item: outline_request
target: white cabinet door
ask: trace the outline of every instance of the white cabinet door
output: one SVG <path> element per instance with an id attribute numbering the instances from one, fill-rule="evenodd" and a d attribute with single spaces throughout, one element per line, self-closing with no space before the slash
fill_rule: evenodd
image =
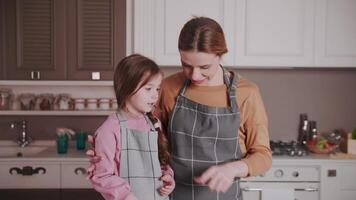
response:
<path id="1" fill-rule="evenodd" d="M 89 164 L 88 162 L 82 162 L 74 163 L 76 162 L 72 162 L 68 163 L 62 163 L 61 166 L 61 188 L 92 188 L 90 181 L 86 179 L 86 169 L 88 168 Z"/>
<path id="2" fill-rule="evenodd" d="M 235 10 L 236 14 L 236 41 L 235 45 L 236 53 L 235 62 L 237 66 L 265 66 L 272 67 L 295 66 L 311 66 L 313 63 L 313 26 L 314 0 L 267 0 L 263 1 L 257 0 L 238 0 L 237 6 Z"/>
<path id="3" fill-rule="evenodd" d="M 47 162 L 28 162 L 20 161 L 18 162 L 0 162 L 0 188 L 5 189 L 18 188 L 16 189 L 25 188 L 60 188 L 60 163 L 55 163 L 51 164 Z"/>
<path id="4" fill-rule="evenodd" d="M 133 23 L 133 47 L 132 51 L 135 53 L 141 53 L 154 59 L 159 65 L 170 66 L 181 66 L 178 48 L 178 39 L 180 31 L 184 24 L 186 22 L 194 16 L 205 16 L 216 20 L 222 27 L 225 33 L 229 51 L 224 57 L 222 65 L 233 65 L 233 60 L 234 50 L 233 46 L 234 42 L 234 14 L 233 9 L 235 4 L 235 0 L 182 0 L 176 1 L 154 0 L 135 0 L 132 5 L 134 10 Z"/>
<path id="5" fill-rule="evenodd" d="M 356 164 L 353 162 L 344 163 L 344 164 L 338 163 L 334 164 L 322 165 L 321 176 L 321 199 L 326 200 L 332 200 L 336 199 L 345 200 L 354 200 L 356 195 Z"/>
<path id="6" fill-rule="evenodd" d="M 345 67 L 356 67 L 356 25 L 355 21 L 356 17 L 356 0 L 317 0 L 316 19 L 316 32 L 315 41 L 316 53 L 315 62 L 316 66 Z"/>

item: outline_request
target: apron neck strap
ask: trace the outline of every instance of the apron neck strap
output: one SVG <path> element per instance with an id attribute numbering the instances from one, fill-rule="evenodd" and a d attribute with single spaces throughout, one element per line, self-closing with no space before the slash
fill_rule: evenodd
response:
<path id="1" fill-rule="evenodd" d="M 128 128 L 127 124 L 127 120 L 126 115 L 122 110 L 120 110 L 116 113 L 118 118 L 118 119 L 120 123 L 120 126 L 127 128 Z"/>
<path id="2" fill-rule="evenodd" d="M 127 118 L 125 112 L 124 112 L 121 110 L 120 109 L 117 113 L 117 116 L 120 123 L 120 126 L 127 128 L 128 128 Z M 154 126 L 152 122 L 149 118 L 145 112 L 144 117 L 146 121 L 150 127 L 150 130 L 155 130 Z"/>

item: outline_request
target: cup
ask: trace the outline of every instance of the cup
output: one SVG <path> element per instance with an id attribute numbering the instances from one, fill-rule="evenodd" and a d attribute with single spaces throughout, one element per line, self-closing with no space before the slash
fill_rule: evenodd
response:
<path id="1" fill-rule="evenodd" d="M 87 133 L 83 131 L 78 131 L 76 134 L 76 146 L 77 150 L 84 150 L 86 146 L 87 137 Z"/>
<path id="2" fill-rule="evenodd" d="M 66 135 L 61 135 L 63 136 L 58 136 L 56 140 L 57 146 L 57 150 L 58 154 L 66 154 L 68 149 L 68 136 Z"/>

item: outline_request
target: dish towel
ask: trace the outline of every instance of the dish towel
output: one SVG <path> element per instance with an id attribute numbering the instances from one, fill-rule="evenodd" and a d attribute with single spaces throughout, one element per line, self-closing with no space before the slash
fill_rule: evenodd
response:
<path id="1" fill-rule="evenodd" d="M 262 200 L 294 200 L 294 189 L 290 188 L 267 188 L 262 190 Z"/>

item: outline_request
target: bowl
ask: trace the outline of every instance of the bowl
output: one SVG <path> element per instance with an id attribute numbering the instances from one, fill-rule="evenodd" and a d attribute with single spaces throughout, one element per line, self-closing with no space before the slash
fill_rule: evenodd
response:
<path id="1" fill-rule="evenodd" d="M 310 151 L 317 154 L 329 154 L 333 152 L 334 152 L 337 147 L 337 145 L 329 145 L 328 147 L 322 148 L 324 149 L 319 148 L 315 145 L 308 144 L 307 146 L 309 150 Z"/>

